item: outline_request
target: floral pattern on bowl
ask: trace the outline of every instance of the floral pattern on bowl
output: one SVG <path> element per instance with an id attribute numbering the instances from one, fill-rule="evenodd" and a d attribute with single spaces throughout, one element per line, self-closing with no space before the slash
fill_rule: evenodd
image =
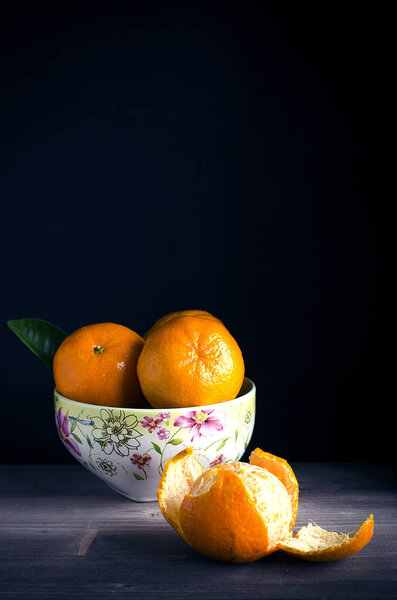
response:
<path id="1" fill-rule="evenodd" d="M 154 409 L 121 409 L 78 403 L 63 397 L 55 389 L 55 415 L 57 428 L 60 439 L 72 455 L 93 473 L 102 479 L 117 492 L 137 501 L 153 501 L 157 499 L 158 484 L 167 460 L 186 447 L 193 446 L 195 454 L 204 468 L 225 462 L 239 460 L 248 446 L 253 431 L 255 416 L 255 385 L 245 378 L 241 394 L 234 400 L 210 406 L 158 411 Z"/>

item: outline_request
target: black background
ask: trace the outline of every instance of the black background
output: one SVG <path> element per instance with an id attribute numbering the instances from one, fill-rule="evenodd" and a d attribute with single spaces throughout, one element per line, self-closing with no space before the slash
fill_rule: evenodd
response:
<path id="1" fill-rule="evenodd" d="M 388 459 L 390 446 L 385 340 L 388 327 L 386 204 L 384 165 L 389 124 L 390 15 L 354 4 L 312 3 L 210 2 L 173 2 L 43 3 L 4 1 L 0 3 L 1 213 L 2 217 L 1 432 L 1 462 L 73 462 L 59 442 L 54 425 L 51 374 L 5 326 L 6 319 L 33 316 L 47 319 L 69 332 L 85 324 L 104 321 L 122 323 L 142 334 L 162 313 L 188 308 L 206 309 L 222 319 L 243 349 L 247 374 L 257 384 L 257 421 L 252 443 L 291 460 L 329 460 Z"/>

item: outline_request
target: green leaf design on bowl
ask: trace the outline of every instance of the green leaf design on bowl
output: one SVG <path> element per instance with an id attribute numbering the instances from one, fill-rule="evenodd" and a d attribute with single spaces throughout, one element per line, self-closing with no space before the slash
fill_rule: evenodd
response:
<path id="1" fill-rule="evenodd" d="M 230 437 L 227 437 L 223 439 L 216 449 L 216 451 L 218 451 L 224 447 L 227 442 L 229 438 Z"/>
<path id="2" fill-rule="evenodd" d="M 169 441 L 169 444 L 174 445 L 178 445 L 182 443 L 183 441 L 183 440 L 178 438 L 174 438 Z"/>
<path id="3" fill-rule="evenodd" d="M 160 454 L 162 454 L 162 453 L 161 449 L 159 445 L 153 442 L 152 443 L 153 447 L 156 452 Z"/>

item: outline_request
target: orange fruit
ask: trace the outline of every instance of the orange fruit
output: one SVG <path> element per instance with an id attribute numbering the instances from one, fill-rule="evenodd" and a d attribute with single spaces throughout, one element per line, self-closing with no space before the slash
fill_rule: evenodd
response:
<path id="1" fill-rule="evenodd" d="M 148 337 L 138 361 L 138 377 L 145 397 L 153 408 L 163 408 L 200 406 L 218 403 L 234 399 L 240 390 L 244 377 L 244 363 L 241 351 L 237 343 L 222 323 L 213 319 L 183 316 L 171 320 L 161 326 Z"/>
<path id="2" fill-rule="evenodd" d="M 127 327 L 112 323 L 100 323 L 80 328 L 66 338 L 59 347 L 54 358 L 54 375 L 56 387 L 59 393 L 68 398 L 80 402 L 92 404 L 119 407 L 136 407 L 142 404 L 143 398 L 137 374 L 137 361 L 144 344 L 143 338 Z"/>
<path id="3" fill-rule="evenodd" d="M 197 316 L 201 318 L 205 318 L 214 320 L 222 322 L 207 311 L 190 309 L 191 310 L 185 310 L 169 313 L 163 316 L 155 322 L 149 330 L 143 336 L 146 340 L 150 334 L 157 329 L 162 325 L 171 320 L 183 316 Z"/>
<path id="4" fill-rule="evenodd" d="M 290 499 L 284 486 L 272 473 L 259 467 L 240 462 L 234 462 L 217 466 L 205 471 L 193 484 L 188 494 L 184 497 L 180 509 L 180 522 L 186 540 L 192 547 L 213 558 L 228 562 L 250 562 L 266 556 L 277 549 L 279 540 L 288 535 L 292 512 Z"/>
<path id="5" fill-rule="evenodd" d="M 159 506 L 163 515 L 187 543 L 207 556 L 223 561 L 240 563 L 254 561 L 280 549 L 305 560 L 317 561 L 336 560 L 357 552 L 371 540 L 373 529 L 373 519 L 372 515 L 365 521 L 353 538 L 346 534 L 336 534 L 310 524 L 300 530 L 296 536 L 292 538 L 291 527 L 298 501 L 298 484 L 291 468 L 285 460 L 256 448 L 251 457 L 252 461 L 261 460 L 270 468 L 238 462 L 222 464 L 204 471 L 194 456 L 192 448 L 187 448 L 168 461 L 159 484 L 158 496 Z"/>
<path id="6" fill-rule="evenodd" d="M 289 534 L 292 514 L 292 506 L 289 494 L 281 481 L 271 472 L 260 467 L 240 462 L 219 465 L 204 471 L 193 455 L 193 448 L 188 448 L 168 461 L 159 484 L 158 499 L 161 512 L 168 521 L 188 544 L 210 557 L 227 562 L 252 562 L 278 549 L 278 541 Z"/>

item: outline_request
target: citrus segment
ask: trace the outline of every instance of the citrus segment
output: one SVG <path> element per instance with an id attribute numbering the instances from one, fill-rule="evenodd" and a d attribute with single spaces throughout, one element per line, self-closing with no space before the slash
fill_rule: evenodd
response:
<path id="1" fill-rule="evenodd" d="M 185 316 L 172 319 L 153 332 L 146 341 L 138 362 L 138 374 L 143 393 L 153 408 L 187 407 L 214 404 L 234 399 L 240 391 L 244 377 L 244 363 L 241 351 L 237 343 L 221 322 L 205 318 Z"/>
<path id="2" fill-rule="evenodd" d="M 286 460 L 267 452 L 265 452 L 259 448 L 256 448 L 251 454 L 249 460 L 250 464 L 256 465 L 268 470 L 276 476 L 285 486 L 291 498 L 292 514 L 290 525 L 290 530 L 292 530 L 295 524 L 298 509 L 299 485 L 294 473 L 291 467 Z"/>
<path id="3" fill-rule="evenodd" d="M 159 327 L 169 321 L 175 318 L 183 316 L 197 316 L 214 320 L 221 322 L 220 320 L 215 317 L 210 313 L 206 311 L 201 310 L 189 309 L 191 310 L 174 311 L 176 312 L 169 313 L 163 316 L 155 322 L 152 326 L 144 335 L 144 339 L 146 339 Z"/>
<path id="4" fill-rule="evenodd" d="M 290 554 L 305 560 L 319 562 L 332 561 L 345 558 L 360 551 L 371 539 L 373 534 L 374 524 L 372 513 L 361 526 L 348 534 L 339 534 L 335 532 L 329 532 L 314 524 L 310 523 L 306 526 L 301 528 L 295 537 L 291 537 L 284 540 L 279 544 L 280 549 Z M 354 537 L 348 537 L 355 532 Z"/>
<path id="5" fill-rule="evenodd" d="M 180 507 L 185 496 L 190 490 L 194 482 L 203 472 L 203 468 L 199 462 L 193 455 L 193 448 L 190 447 L 185 449 L 167 461 L 159 484 L 159 488 L 157 493 L 159 506 L 162 513 L 165 518 L 174 529 L 184 538 L 180 523 Z"/>

